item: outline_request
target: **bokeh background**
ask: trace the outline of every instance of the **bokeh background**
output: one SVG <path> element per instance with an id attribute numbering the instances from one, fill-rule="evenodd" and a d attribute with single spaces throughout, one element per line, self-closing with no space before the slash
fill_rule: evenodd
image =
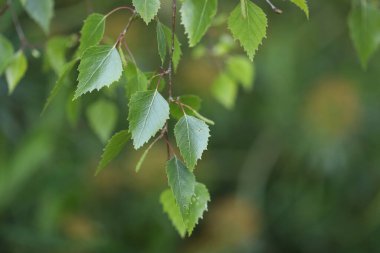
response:
<path id="1" fill-rule="evenodd" d="M 257 1 L 267 12 L 270 20 L 267 38 L 255 58 L 255 84 L 252 92 L 240 91 L 234 108 L 228 111 L 213 98 L 210 91 L 212 83 L 218 73 L 218 65 L 223 64 L 223 57 L 212 61 L 208 57 L 194 58 L 192 50 L 188 50 L 181 26 L 177 32 L 183 45 L 184 56 L 175 79 L 175 94 L 197 94 L 203 98 L 202 113 L 217 122 L 211 129 L 212 136 L 208 149 L 196 171 L 197 179 L 209 187 L 212 199 L 207 212 L 191 238 L 181 239 L 162 210 L 158 198 L 167 185 L 164 167 L 166 154 L 165 145 L 161 143 L 153 149 L 139 174 L 133 171 L 142 151 L 133 151 L 131 144 L 109 167 L 95 178 L 94 173 L 104 144 L 94 132 L 87 119 L 89 104 L 100 98 L 116 101 L 119 110 L 116 131 L 127 128 L 127 106 L 123 91 L 117 88 L 84 97 L 74 109 L 67 103 L 75 84 L 75 75 L 42 118 L 40 112 L 56 77 L 53 71 L 44 68 L 44 57 L 35 58 L 29 55 L 29 71 L 12 96 L 8 96 L 5 80 L 0 78 L 0 253 L 64 252 L 68 253 L 91 252 L 180 252 L 221 253 L 227 252 L 302 253 L 331 252 L 335 253 L 380 252 L 380 88 L 379 77 L 380 55 L 376 53 L 366 70 L 362 69 L 350 39 L 347 22 L 351 1 L 341 0 L 310 1 L 311 16 L 309 22 L 300 10 L 285 1 L 275 1 L 285 12 L 281 15 L 273 14 L 264 1 Z M 88 13 L 93 11 L 106 13 L 116 6 L 128 3 L 120 0 L 105 1 L 57 0 L 51 35 L 68 35 L 77 33 Z M 156 48 L 154 23 L 147 27 L 141 22 L 135 22 L 128 35 L 128 42 L 141 69 L 149 71 L 155 70 L 160 64 Z M 48 38 L 20 9 L 19 18 L 29 40 L 42 50 Z M 107 37 L 114 40 L 129 18 L 128 12 L 118 12 L 107 21 Z M 16 48 L 19 44 L 14 28 L 8 14 L 0 17 L 0 32 L 13 41 Z M 211 29 L 209 34 L 203 41 L 206 46 L 213 46 L 226 31 L 223 25 Z M 160 16 L 164 23 L 169 24 L 170 1 L 164 1 Z M 229 11 L 240 1 L 220 1 L 220 13 Z M 237 46 L 234 53 L 243 53 Z"/>

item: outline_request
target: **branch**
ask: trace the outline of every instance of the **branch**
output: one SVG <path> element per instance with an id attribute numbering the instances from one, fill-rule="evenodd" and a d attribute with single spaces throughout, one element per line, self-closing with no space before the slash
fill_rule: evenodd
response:
<path id="1" fill-rule="evenodd" d="M 168 98 L 169 102 L 173 100 L 172 96 L 173 92 L 173 60 L 175 36 L 176 25 L 177 5 L 177 0 L 173 0 L 172 3 L 172 29 L 171 27 L 172 36 L 170 52 L 169 57 L 169 64 L 167 72 L 168 74 L 169 83 L 168 94 Z M 164 128 L 165 134 L 165 139 L 167 146 L 168 159 L 169 159 L 173 156 L 174 152 L 169 139 L 168 128 L 168 121 L 167 121 Z"/>
<path id="2" fill-rule="evenodd" d="M 172 36 L 170 54 L 169 65 L 168 69 L 169 75 L 169 92 L 168 90 L 169 96 L 169 101 L 172 100 L 173 80 L 173 57 L 175 44 L 175 38 L 176 22 L 177 4 L 177 0 L 173 0 L 172 5 Z"/>
<path id="3" fill-rule="evenodd" d="M 278 14 L 282 14 L 283 12 L 283 11 L 275 6 L 271 1 L 272 0 L 266 0 L 266 1 L 273 11 Z"/>
<path id="4" fill-rule="evenodd" d="M 136 17 L 137 16 L 135 11 L 133 11 L 133 15 L 130 17 L 126 26 L 124 29 L 120 34 L 117 40 L 116 45 L 117 47 L 121 43 L 130 27 L 133 21 Z"/>
<path id="5" fill-rule="evenodd" d="M 29 43 L 21 26 L 17 16 L 15 12 L 13 11 L 12 2 L 13 1 L 9 0 L 7 1 L 7 5 L 9 6 L 9 8 L 16 31 L 21 44 L 21 49 L 23 49 L 27 47 L 32 48 L 34 47 Z"/>

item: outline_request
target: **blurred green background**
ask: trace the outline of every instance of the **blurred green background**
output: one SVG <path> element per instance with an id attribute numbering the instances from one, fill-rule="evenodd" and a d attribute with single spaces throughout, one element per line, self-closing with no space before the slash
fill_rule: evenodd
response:
<path id="1" fill-rule="evenodd" d="M 42 107 L 56 78 L 54 72 L 45 68 L 43 58 L 29 57 L 29 71 L 12 96 L 8 96 L 5 80 L 0 78 L 0 253 L 68 252 L 186 252 L 213 253 L 236 252 L 295 253 L 332 252 L 337 253 L 380 252 L 380 88 L 379 77 L 380 55 L 376 54 L 365 71 L 361 68 L 348 32 L 347 19 L 351 1 L 341 0 L 310 1 L 311 16 L 308 22 L 301 11 L 283 0 L 277 3 L 285 12 L 281 15 L 273 14 L 264 1 L 258 1 L 268 14 L 269 22 L 268 36 L 255 58 L 256 76 L 253 92 L 240 91 L 234 109 L 226 110 L 211 97 L 210 87 L 218 72 L 218 64 L 223 64 L 223 58 L 213 61 L 206 57 L 193 59 L 181 26 L 177 32 L 183 45 L 184 56 L 175 79 L 175 94 L 197 94 L 203 98 L 202 113 L 215 121 L 209 146 L 196 171 L 198 180 L 209 187 L 212 199 L 207 212 L 191 238 L 181 239 L 162 210 L 158 198 L 167 185 L 164 167 L 166 154 L 165 145 L 161 143 L 153 149 L 139 174 L 134 173 L 134 167 L 141 154 L 130 147 L 96 178 L 94 173 L 104 144 L 91 128 L 86 116 L 89 105 L 99 98 L 115 101 L 119 109 L 116 131 L 127 128 L 127 106 L 123 91 L 117 88 L 86 96 L 73 108 L 67 103 L 76 82 L 73 74 L 70 84 L 57 98 L 44 116 L 40 117 Z M 105 13 L 130 1 L 103 1 L 57 0 L 51 35 L 70 35 L 78 32 L 87 14 L 93 11 Z M 145 71 L 155 70 L 160 63 L 156 48 L 154 23 L 147 27 L 140 21 L 134 23 L 126 38 L 140 67 Z M 19 18 L 29 40 L 42 50 L 48 38 L 21 10 Z M 107 35 L 114 40 L 129 18 L 129 13 L 120 11 L 107 21 Z M 15 48 L 20 45 L 8 13 L 0 17 L 0 32 L 13 41 Z M 204 41 L 204 45 L 213 45 L 226 31 L 224 26 L 212 28 Z M 163 1 L 160 17 L 164 23 L 169 24 L 170 1 Z M 219 11 L 228 13 L 239 1 L 221 1 Z"/>

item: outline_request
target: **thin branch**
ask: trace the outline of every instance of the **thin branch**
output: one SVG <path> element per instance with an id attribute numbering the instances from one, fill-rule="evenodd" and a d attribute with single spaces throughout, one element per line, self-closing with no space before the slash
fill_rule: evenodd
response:
<path id="1" fill-rule="evenodd" d="M 177 0 L 173 0 L 172 5 L 172 33 L 170 55 L 168 71 L 169 73 L 169 88 L 168 92 L 169 94 L 169 101 L 172 100 L 173 88 L 173 57 L 175 45 L 175 36 L 176 24 L 177 4 Z"/>
<path id="2" fill-rule="evenodd" d="M 135 65 L 137 65 L 137 64 L 132 52 L 131 51 L 126 41 L 124 40 L 123 39 L 123 44 L 128 54 Z"/>
<path id="3" fill-rule="evenodd" d="M 168 100 L 169 102 L 173 100 L 172 96 L 173 94 L 173 58 L 175 42 L 176 19 L 177 11 L 177 0 L 173 0 L 172 3 L 172 15 L 171 40 L 171 45 L 169 57 L 169 64 L 167 72 L 168 76 L 169 83 L 168 92 Z M 167 144 L 167 148 L 168 158 L 169 160 L 174 154 L 174 152 L 170 142 L 169 136 L 168 131 L 169 133 L 168 121 L 167 121 L 164 127 L 165 135 L 165 140 Z"/>
<path id="4" fill-rule="evenodd" d="M 272 0 L 266 0 L 266 1 L 273 11 L 278 14 L 282 14 L 283 12 L 283 11 L 275 6 L 271 1 Z"/>
<path id="5" fill-rule="evenodd" d="M 29 43 L 21 26 L 17 16 L 13 9 L 13 7 L 11 1 L 12 0 L 8 0 L 7 3 L 9 7 L 9 8 L 16 31 L 21 44 L 21 49 L 23 49 L 27 47 L 32 48 L 34 47 Z"/>
<path id="6" fill-rule="evenodd" d="M 132 16 L 129 19 L 127 24 L 124 29 L 120 34 L 117 40 L 116 45 L 117 46 L 121 43 L 129 29 L 133 21 L 137 16 L 135 11 L 134 11 Z"/>
<path id="7" fill-rule="evenodd" d="M 106 18 L 116 12 L 120 10 L 128 10 L 134 14 L 135 14 L 135 12 L 134 8 L 127 6 L 122 6 L 118 7 L 112 10 L 104 16 L 106 17 Z"/>

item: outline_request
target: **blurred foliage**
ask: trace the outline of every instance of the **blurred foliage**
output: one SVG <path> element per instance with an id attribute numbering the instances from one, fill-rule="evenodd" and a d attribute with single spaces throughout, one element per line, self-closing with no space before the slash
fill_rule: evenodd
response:
<path id="1" fill-rule="evenodd" d="M 70 104 L 74 85 L 65 86 L 44 116 L 40 117 L 44 102 L 56 79 L 54 71 L 43 71 L 45 57 L 34 58 L 28 51 L 29 68 L 25 78 L 10 97 L 7 93 L 5 79 L 0 79 L 0 253 L 29 252 L 202 252 L 207 253 L 244 252 L 332 252 L 337 253 L 380 252 L 380 218 L 380 116 L 379 53 L 375 54 L 366 71 L 362 70 L 349 35 L 347 20 L 351 6 L 348 0 L 310 2 L 310 20 L 306 22 L 303 14 L 281 1 L 277 3 L 285 12 L 281 15 L 271 14 L 267 6 L 270 23 L 268 38 L 255 58 L 255 86 L 250 93 L 239 87 L 234 110 L 226 110 L 212 98 L 212 85 L 224 61 L 223 48 L 229 45 L 226 38 L 218 47 L 218 38 L 226 31 L 220 26 L 213 27 L 205 39 L 206 49 L 186 50 L 175 79 L 175 94 L 202 94 L 204 115 L 211 115 L 216 124 L 212 129 L 213 139 L 203 160 L 199 162 L 199 179 L 210 187 L 212 203 L 192 238 L 182 241 L 170 225 L 157 200 L 161 191 L 167 187 L 164 169 L 166 146 L 158 145 L 153 148 L 140 173 L 133 172 L 141 153 L 128 149 L 99 176 L 93 177 L 103 145 L 91 127 L 91 114 L 98 114 L 95 103 L 105 103 L 116 93 L 114 101 L 118 108 L 117 118 L 126 119 L 127 113 L 123 90 L 111 89 L 84 97 L 78 104 Z M 126 1 L 101 1 L 57 0 L 50 36 L 77 33 L 87 12 L 106 12 Z M 155 28 L 153 24 L 147 28 L 137 21 L 131 29 L 127 39 L 142 69 L 148 71 L 161 64 L 155 46 Z M 43 49 L 48 37 L 22 13 L 20 20 L 28 38 L 39 49 Z M 0 17 L 0 31 L 18 47 L 18 40 L 9 13 Z M 109 19 L 107 26 L 108 36 L 115 39 L 127 20 L 126 14 L 120 13 Z M 222 57 L 192 57 L 210 49 L 219 52 Z M 162 7 L 162 21 L 167 23 L 170 8 L 169 3 Z M 220 5 L 221 12 L 233 9 L 233 4 L 226 1 Z M 115 129 L 125 129 L 124 121 L 115 123 Z M 76 83 L 72 75 L 67 83 Z M 62 67 L 58 60 L 53 69 Z M 186 38 L 180 35 L 179 40 L 185 43 Z"/>

